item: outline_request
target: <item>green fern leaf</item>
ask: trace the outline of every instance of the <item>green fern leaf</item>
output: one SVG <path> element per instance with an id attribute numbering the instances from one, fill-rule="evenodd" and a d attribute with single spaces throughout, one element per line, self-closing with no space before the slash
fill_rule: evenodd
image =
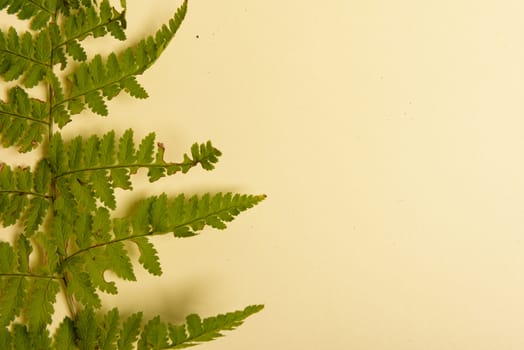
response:
<path id="1" fill-rule="evenodd" d="M 56 301 L 56 295 L 60 290 L 60 285 L 55 280 L 51 279 L 36 278 L 29 282 L 29 286 L 27 292 L 28 297 L 26 298 L 24 308 L 24 313 L 27 320 L 31 327 L 38 328 L 50 324 L 52 320 L 51 317 L 54 311 L 54 304 Z"/>
<path id="2" fill-rule="evenodd" d="M 146 237 L 138 237 L 131 240 L 138 246 L 140 253 L 139 261 L 148 272 L 154 275 L 159 276 L 163 273 L 162 272 L 157 252 L 153 245 L 148 241 Z"/>
<path id="3" fill-rule="evenodd" d="M 46 193 L 38 193 L 34 179 L 33 173 L 27 168 L 17 168 L 13 171 L 9 166 L 0 164 L 0 208 L 3 208 L 0 212 L 0 221 L 6 227 L 14 224 L 23 219 L 24 223 L 25 233 L 31 235 L 36 231 L 42 222 L 46 213 L 45 209 L 48 205 L 48 199 Z"/>
<path id="4" fill-rule="evenodd" d="M 112 237 L 110 234 L 111 224 L 109 211 L 105 208 L 98 208 L 95 214 L 85 214 L 76 220 L 75 228 L 81 227 L 76 231 L 76 242 L 79 250 L 72 250 L 72 254 L 66 260 L 66 265 L 70 267 L 74 273 L 85 273 L 83 280 L 79 281 L 88 297 L 92 297 L 96 293 L 95 288 L 111 294 L 116 294 L 117 290 L 115 282 L 105 280 L 104 273 L 109 270 L 113 272 L 119 277 L 126 280 L 136 280 L 131 262 L 127 252 L 122 242 L 114 241 L 109 245 L 104 243 L 111 241 Z M 93 300 L 85 299 L 83 302 L 93 303 Z M 97 307 L 95 302 L 92 306 Z M 84 234 L 87 232 L 91 233 L 88 235 Z M 78 255 L 81 253 L 85 254 L 82 256 Z"/>
<path id="5" fill-rule="evenodd" d="M 26 279 L 19 277 L 13 277 L 9 278 L 3 278 L 0 282 L 0 287 L 1 291 L 0 296 L 0 326 L 4 326 L 7 325 L 17 317 L 21 312 L 24 305 L 24 298 L 27 285 Z"/>
<path id="6" fill-rule="evenodd" d="M 84 157 L 83 148 L 83 141 L 81 135 L 72 140 L 69 144 L 67 148 L 68 160 L 68 166 L 70 170 L 75 170 L 81 168 L 83 165 L 83 155 Z"/>
<path id="7" fill-rule="evenodd" d="M 0 74 L 7 82 L 21 78 L 26 88 L 34 87 L 44 78 L 49 67 L 49 56 L 51 45 L 49 34 L 45 30 L 40 32 L 37 36 L 33 37 L 29 32 L 24 32 L 20 36 L 12 26 L 6 33 L 0 30 Z"/>
<path id="8" fill-rule="evenodd" d="M 16 254 L 18 258 L 18 271 L 25 273 L 29 273 L 29 256 L 32 251 L 32 247 L 28 239 L 22 234 L 18 236 L 16 243 Z"/>
<path id="9" fill-rule="evenodd" d="M 37 33 L 36 37 L 33 40 L 34 49 L 34 53 L 33 60 L 35 60 L 42 65 L 48 66 L 50 62 L 49 61 L 52 49 L 51 35 L 47 28 Z"/>
<path id="10" fill-rule="evenodd" d="M 104 350 L 116 350 L 116 343 L 119 330 L 120 320 L 118 309 L 114 308 L 107 313 L 104 317 L 101 324 L 100 329 L 100 340 L 99 349 Z"/>
<path id="11" fill-rule="evenodd" d="M 207 225 L 220 229 L 224 229 L 227 223 L 240 213 L 252 207 L 265 199 L 265 195 L 244 195 L 227 193 L 225 194 L 219 193 L 211 197 L 208 193 L 201 198 L 194 196 L 185 202 L 183 195 L 180 195 L 171 202 L 168 209 L 168 220 L 170 224 L 170 230 L 174 232 L 175 236 L 182 237 L 190 236 L 195 234 Z"/>
<path id="12" fill-rule="evenodd" d="M 3 327 L 0 327 L 0 348 L 5 349 L 12 349 L 12 337 L 10 332 L 7 328 Z"/>
<path id="13" fill-rule="evenodd" d="M 220 229 L 225 228 L 225 222 L 230 221 L 241 212 L 257 204 L 265 198 L 265 196 L 223 194 L 219 193 L 213 196 L 207 194 L 201 197 L 194 196 L 186 201 L 184 196 L 180 195 L 169 201 L 165 195 L 146 198 L 138 203 L 129 218 L 113 219 L 113 238 L 107 234 L 109 218 L 107 209 L 101 209 L 105 214 L 103 234 L 88 247 L 79 243 L 83 248 L 72 254 L 67 260 L 75 261 L 77 271 L 83 271 L 83 264 L 79 262 L 80 256 L 87 253 L 92 254 L 85 260 L 90 264 L 86 279 L 92 281 L 91 285 L 114 293 L 112 285 L 103 279 L 103 272 L 112 269 L 111 265 L 120 266 L 115 272 L 121 277 L 127 279 L 134 279 L 129 261 L 124 258 L 125 254 L 124 247 L 120 246 L 124 240 L 129 240 L 137 244 L 140 252 L 139 261 L 147 271 L 157 276 L 162 273 L 156 249 L 148 241 L 146 236 L 172 232 L 178 237 L 185 237 L 195 235 L 207 225 Z M 104 253 L 104 249 L 112 245 L 117 246 L 109 248 L 112 254 Z M 94 227 L 95 238 L 100 230 Z"/>
<path id="14" fill-rule="evenodd" d="M 78 346 L 80 350 L 93 350 L 97 349 L 97 338 L 99 335 L 99 329 L 97 326 L 96 320 L 94 312 L 92 308 L 88 307 L 78 314 L 77 319 L 75 323 L 76 334 L 78 337 Z"/>
<path id="15" fill-rule="evenodd" d="M 87 104 L 92 111 L 102 116 L 106 116 L 108 115 L 108 111 L 107 106 L 104 101 L 100 92 L 96 91 L 93 91 L 86 94 L 85 95 L 85 99 Z"/>
<path id="16" fill-rule="evenodd" d="M 143 139 L 139 146 L 138 150 L 136 154 L 136 159 L 137 163 L 142 164 L 148 164 L 153 162 L 153 158 L 154 146 L 155 135 L 154 133 L 150 133 Z"/>
<path id="17" fill-rule="evenodd" d="M 117 95 L 120 91 L 125 90 L 131 95 L 138 98 L 147 98 L 147 94 L 134 77 L 140 75 L 158 59 L 177 31 L 187 11 L 187 2 L 186 0 L 171 19 L 168 26 L 164 25 L 156 34 L 141 41 L 135 47 L 127 49 L 119 56 L 112 54 L 105 60 L 98 54 L 88 63 L 84 63 L 74 70 L 69 77 L 71 84 L 71 90 L 66 98 L 59 99 L 53 104 L 53 108 L 63 105 L 69 105 L 71 113 L 79 111 L 81 103 L 86 103 L 93 112 L 103 116 L 108 113 L 104 98 L 110 99 Z M 122 30 L 115 25 L 115 20 L 109 26 L 110 33 L 118 38 L 122 38 Z M 75 25 L 66 23 L 66 36 L 73 36 L 77 34 L 72 29 L 77 29 Z M 121 26 L 125 26 L 125 21 L 120 19 Z M 69 103 L 75 101 L 73 105 Z"/>
<path id="18" fill-rule="evenodd" d="M 163 194 L 155 198 L 155 200 L 151 203 L 149 211 L 150 219 L 151 226 L 153 230 L 160 232 L 166 232 L 169 228 L 169 224 L 167 218 L 168 199 L 166 194 Z"/>
<path id="19" fill-rule="evenodd" d="M 137 340 L 140 329 L 141 321 L 143 316 L 142 312 L 138 312 L 133 314 L 126 319 L 120 332 L 118 339 L 118 350 L 132 350 L 133 343 Z"/>
<path id="20" fill-rule="evenodd" d="M 86 184 L 82 183 L 81 179 L 75 178 L 69 182 L 70 187 L 69 188 L 75 199 L 76 204 L 78 209 L 82 211 L 88 211 L 86 212 L 94 211 L 96 207 L 96 202 L 93 190 Z"/>
<path id="21" fill-rule="evenodd" d="M 50 336 L 49 331 L 44 328 L 36 329 L 29 327 L 24 324 L 16 323 L 12 325 L 13 345 L 13 349 L 35 349 L 50 350 L 52 342 Z"/>
<path id="22" fill-rule="evenodd" d="M 55 210 L 56 212 L 50 224 L 53 234 L 51 238 L 53 243 L 57 250 L 60 255 L 66 255 L 66 248 L 69 241 L 68 237 L 71 231 L 73 233 L 73 223 L 75 218 L 73 214 L 69 212 L 63 208 L 74 208 L 74 206 L 67 203 L 64 197 L 57 197 L 55 201 Z"/>
<path id="23" fill-rule="evenodd" d="M 115 133 L 116 132 L 112 131 L 102 136 L 99 149 L 99 154 L 98 154 L 100 161 L 101 166 L 113 165 L 115 161 Z"/>
<path id="24" fill-rule="evenodd" d="M 27 288 L 26 280 L 21 276 L 16 276 L 17 268 L 17 256 L 11 245 L 5 242 L 0 242 L 0 327 L 8 325 L 15 317 L 19 315 L 24 304 L 25 289 Z M 23 255 L 23 248 L 18 248 L 19 254 L 18 259 L 25 263 Z M 20 245 L 24 245 L 23 241 Z"/>
<path id="25" fill-rule="evenodd" d="M 31 342 L 30 335 L 25 325 L 19 324 L 14 324 L 12 328 L 13 337 L 14 343 L 13 341 L 14 349 L 30 349 L 31 347 Z"/>
<path id="26" fill-rule="evenodd" d="M 116 209 L 116 201 L 111 184 L 107 171 L 103 169 L 104 170 L 98 170 L 91 172 L 90 181 L 92 182 L 94 191 L 96 196 L 108 207 L 112 209 Z"/>
<path id="27" fill-rule="evenodd" d="M 120 164 L 130 164 L 134 163 L 136 158 L 135 155 L 135 148 L 133 138 L 133 129 L 127 129 L 119 141 L 119 145 L 117 158 Z"/>
<path id="28" fill-rule="evenodd" d="M 194 314 L 187 316 L 185 325 L 179 326 L 169 325 L 169 335 L 171 343 L 169 346 L 170 349 L 178 349 L 185 348 L 196 345 L 200 343 L 210 341 L 223 336 L 223 331 L 232 330 L 238 327 L 244 322 L 246 318 L 262 310 L 264 305 L 253 305 L 247 307 L 243 310 L 224 314 L 202 320 L 198 315 Z"/>
<path id="29" fill-rule="evenodd" d="M 55 36 L 60 39 L 55 40 L 54 50 L 60 51 L 64 45 L 68 54 L 74 59 L 82 62 L 86 60 L 87 56 L 84 49 L 79 42 L 90 36 L 97 37 L 103 36 L 108 32 L 114 37 L 119 40 L 125 40 L 126 36 L 124 31 L 125 25 L 125 12 L 120 13 L 111 7 L 108 0 L 103 0 L 99 6 L 99 12 L 92 6 L 85 8 L 79 6 L 72 16 L 65 17 L 62 33 L 55 31 Z M 67 62 L 64 56 L 60 61 L 62 64 L 63 69 Z"/>
<path id="30" fill-rule="evenodd" d="M 123 79 L 120 84 L 121 84 L 122 89 L 124 89 L 127 93 L 133 97 L 141 99 L 144 99 L 149 97 L 147 92 L 146 91 L 138 82 L 135 77 L 128 77 L 130 78 Z"/>
<path id="31" fill-rule="evenodd" d="M 111 169 L 111 177 L 114 187 L 124 189 L 132 189 L 132 185 L 131 183 L 128 169 L 122 168 L 119 168 L 115 169 Z"/>
<path id="32" fill-rule="evenodd" d="M 128 253 L 122 243 L 118 242 L 107 246 L 105 252 L 106 255 L 111 257 L 107 264 L 111 271 L 112 271 L 119 277 L 125 280 L 136 281 L 136 277 L 133 270 L 133 266 L 127 254 Z"/>
<path id="33" fill-rule="evenodd" d="M 98 163 L 99 152 L 98 151 L 99 143 L 100 141 L 98 135 L 91 135 L 87 140 L 83 149 L 83 165 L 86 167 L 95 167 Z"/>
<path id="34" fill-rule="evenodd" d="M 46 67 L 44 67 L 37 65 L 33 65 L 28 69 L 26 74 L 24 77 L 23 82 L 24 86 L 30 88 L 36 86 L 39 82 L 43 80 L 46 75 L 47 71 Z"/>
<path id="35" fill-rule="evenodd" d="M 48 161 L 51 168 L 54 173 L 63 173 L 67 168 L 67 157 L 63 140 L 59 133 L 55 133 L 50 141 Z"/>
<path id="36" fill-rule="evenodd" d="M 31 349 L 35 349 L 50 350 L 52 349 L 52 339 L 50 334 L 47 328 L 43 327 L 36 329 L 28 327 L 31 340 Z"/>
<path id="37" fill-rule="evenodd" d="M 84 305 L 90 307 L 99 308 L 101 305 L 101 301 L 92 283 L 90 275 L 86 272 L 82 271 L 80 267 L 74 265 L 81 265 L 81 263 L 71 258 L 66 266 L 65 270 L 70 277 L 69 283 L 67 286 L 68 293 L 75 296 L 76 299 Z"/>
<path id="38" fill-rule="evenodd" d="M 49 207 L 49 201 L 41 198 L 35 197 L 30 200 L 29 207 L 27 211 L 26 211 L 24 224 L 25 232 L 29 236 L 36 232 L 43 222 L 46 214 Z"/>
<path id="39" fill-rule="evenodd" d="M 59 255 L 58 248 L 53 239 L 49 238 L 44 232 L 37 232 L 32 238 L 37 244 L 36 246 L 38 250 L 39 264 L 35 267 L 33 272 L 36 273 L 45 275 L 46 274 L 54 274 L 57 270 L 59 262 Z"/>
<path id="40" fill-rule="evenodd" d="M 55 332 L 54 339 L 54 348 L 58 350 L 77 350 L 76 344 L 74 322 L 67 316 L 60 324 Z"/>
<path id="41" fill-rule="evenodd" d="M 106 293 L 115 295 L 118 291 L 116 285 L 114 281 L 107 281 L 104 277 L 104 269 L 107 265 L 107 261 L 102 257 L 98 255 L 92 255 L 90 258 L 88 253 L 88 259 L 92 259 L 86 262 L 84 267 L 91 284 L 95 289 L 95 294 L 97 289 Z"/>
<path id="42" fill-rule="evenodd" d="M 77 61 L 82 62 L 86 60 L 87 60 L 87 55 L 84 49 L 79 43 L 79 42 L 75 40 L 71 40 L 66 43 L 66 51 L 71 57 Z"/>
<path id="43" fill-rule="evenodd" d="M 115 209 L 116 205 L 114 194 L 114 188 L 131 189 L 130 175 L 136 173 L 139 168 L 148 168 L 149 181 L 155 181 L 167 174 L 171 175 L 180 171 L 185 172 L 199 164 L 208 169 L 213 168 L 203 164 L 216 164 L 221 153 L 209 142 L 201 145 L 195 144 L 199 151 L 194 159 L 185 154 L 183 163 L 167 163 L 163 160 L 164 150 L 162 143 L 155 146 L 155 134 L 151 133 L 142 140 L 136 151 L 132 130 L 128 130 L 118 139 L 118 146 L 116 146 L 114 131 L 100 137 L 93 135 L 85 142 L 81 137 L 77 137 L 65 145 L 60 136 L 53 137 L 50 147 L 49 162 L 58 179 L 57 186 L 62 189 L 61 193 L 72 191 L 75 201 L 84 210 L 93 210 L 95 202 L 92 196 L 101 200 L 108 208 Z M 114 149 L 118 149 L 116 158 L 114 154 Z"/>
<path id="44" fill-rule="evenodd" d="M 168 348 L 168 332 L 167 325 L 160 321 L 160 317 L 157 316 L 149 321 L 144 327 L 137 345 L 137 350 L 156 350 Z"/>
<path id="45" fill-rule="evenodd" d="M 48 162 L 44 158 L 37 163 L 35 170 L 34 181 L 34 188 L 37 193 L 41 193 L 43 194 L 48 193 L 51 182 L 51 174 Z"/>
<path id="46" fill-rule="evenodd" d="M 56 9 L 57 1 L 55 0 L 33 0 L 29 1 L 9 0 L 4 0 L 0 2 L 0 9 L 3 9 L 7 8 L 7 13 L 11 14 L 15 14 L 21 19 L 31 19 L 31 29 L 37 30 L 45 26 L 52 16 Z"/>
<path id="47" fill-rule="evenodd" d="M 9 147 L 14 145 L 18 145 L 20 152 L 26 152 L 31 150 L 41 143 L 48 124 L 46 118 L 45 103 L 39 100 L 29 98 L 28 94 L 21 87 L 14 87 L 8 91 L 8 102 L 0 102 L 0 137 L 4 147 Z"/>
<path id="48" fill-rule="evenodd" d="M 52 90 L 52 94 L 49 102 L 51 105 L 51 120 L 57 124 L 61 128 L 67 124 L 70 120 L 70 115 L 63 104 L 56 103 L 56 101 L 60 101 L 64 100 L 64 94 L 62 85 L 58 78 L 52 71 L 48 71 L 46 78 L 47 83 L 49 84 Z"/>

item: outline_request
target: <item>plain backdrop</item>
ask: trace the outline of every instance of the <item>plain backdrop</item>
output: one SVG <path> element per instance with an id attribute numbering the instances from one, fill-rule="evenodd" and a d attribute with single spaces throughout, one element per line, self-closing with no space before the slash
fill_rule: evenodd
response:
<path id="1" fill-rule="evenodd" d="M 230 224 L 227 231 L 206 230 L 200 237 L 183 240 L 161 237 L 156 240 L 165 274 L 160 278 L 146 275 L 139 267 L 139 283 L 120 283 L 121 295 L 105 298 L 108 307 L 118 305 L 125 310 L 144 310 L 147 316 L 159 315 L 176 321 L 195 311 L 205 316 L 241 308 L 252 303 L 265 303 L 266 309 L 227 336 L 198 349 L 381 350 L 524 349 L 524 172 L 522 153 L 524 146 L 524 2 L 512 0 L 456 0 L 428 1 L 340 0 L 318 1 L 192 0 L 186 20 L 173 43 L 157 63 L 139 79 L 151 96 L 145 102 L 123 96 L 109 103 L 110 118 L 82 115 L 64 129 L 65 136 L 133 127 L 138 138 L 153 130 L 166 146 L 166 159 L 178 160 L 193 142 L 210 140 L 225 153 L 214 172 L 196 170 L 148 185 L 146 180 L 136 185 L 137 193 L 119 193 L 124 210 L 127 199 L 154 193 L 229 191 L 268 194 L 268 199 Z M 171 17 L 179 3 L 175 1 L 127 1 L 130 43 L 151 32 Z M 124 44 L 108 40 L 88 42 L 92 52 L 118 51 Z M 29 164 L 35 153 L 21 157 L 4 149 L 1 161 Z M 4 30 L 12 20 L 2 13 L 0 25 Z"/>

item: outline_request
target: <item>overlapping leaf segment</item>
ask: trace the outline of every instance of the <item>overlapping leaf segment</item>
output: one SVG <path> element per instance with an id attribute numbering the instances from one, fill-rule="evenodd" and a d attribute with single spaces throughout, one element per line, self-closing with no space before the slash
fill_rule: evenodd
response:
<path id="1" fill-rule="evenodd" d="M 0 349 L 132 349 L 155 349 L 182 348 L 213 339 L 241 324 L 244 319 L 263 308 L 257 305 L 203 320 L 196 315 L 188 316 L 185 324 L 173 325 L 156 318 L 143 323 L 141 312 L 122 318 L 116 308 L 102 315 L 100 292 L 117 293 L 116 283 L 107 279 L 107 271 L 124 280 L 136 281 L 133 265 L 128 253 L 129 246 L 137 246 L 139 254 L 138 261 L 150 274 L 158 275 L 162 273 L 156 250 L 149 240 L 151 236 L 170 233 L 177 237 L 191 237 L 208 226 L 222 230 L 238 214 L 263 200 L 264 196 L 221 193 L 187 197 L 183 195 L 169 197 L 165 194 L 144 198 L 136 203 L 128 216 L 113 217 L 112 210 L 116 208 L 115 189 L 132 190 L 132 177 L 140 168 L 145 170 L 151 182 L 168 175 L 187 172 L 197 166 L 211 171 L 221 154 L 210 142 L 194 145 L 177 163 L 164 160 L 164 145 L 156 142 L 154 133 L 149 134 L 136 144 L 132 129 L 118 135 L 114 132 L 64 140 L 58 130 L 72 120 L 72 116 L 86 109 L 103 116 L 108 114 L 107 101 L 124 91 L 137 98 L 144 98 L 148 95 L 136 78 L 155 62 L 177 31 L 186 13 L 187 2 L 183 3 L 171 20 L 154 34 L 117 54 L 88 56 L 82 43 L 85 38 L 110 35 L 119 40 L 125 40 L 125 1 L 119 1 L 119 11 L 108 1 L 73 0 L 0 0 L 0 9 L 30 22 L 30 30 L 21 33 L 13 28 L 0 28 L 0 78 L 13 82 L 5 101 L 0 101 L 0 139 L 4 147 L 15 147 L 22 153 L 41 146 L 44 156 L 32 169 L 0 163 L 0 222 L 4 228 L 15 224 L 19 233 L 11 244 L 0 240 Z M 70 313 L 51 335 L 49 329 L 57 296 L 61 291 L 68 302 Z M 48 94 L 44 100 L 31 97 L 32 87 L 42 86 Z M 77 61 L 65 76 L 63 71 L 73 60 Z"/>

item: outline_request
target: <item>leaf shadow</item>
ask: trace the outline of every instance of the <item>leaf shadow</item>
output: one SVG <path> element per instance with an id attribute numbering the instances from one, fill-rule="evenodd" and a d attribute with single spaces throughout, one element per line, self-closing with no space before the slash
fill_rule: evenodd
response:
<path id="1" fill-rule="evenodd" d="M 117 306 L 110 302 L 105 302 L 106 306 L 103 311 L 106 312 L 113 307 L 118 307 L 122 320 L 139 311 L 143 313 L 143 324 L 158 315 L 164 321 L 174 324 L 180 324 L 185 322 L 185 317 L 192 313 L 199 312 L 207 299 L 207 295 L 209 295 L 210 287 L 203 279 L 193 278 L 189 281 L 184 279 L 184 284 L 171 287 L 163 284 L 156 288 L 145 288 L 140 284 L 136 283 L 134 288 L 129 288 L 123 293 L 119 293 Z M 132 299 L 133 303 L 122 299 Z"/>

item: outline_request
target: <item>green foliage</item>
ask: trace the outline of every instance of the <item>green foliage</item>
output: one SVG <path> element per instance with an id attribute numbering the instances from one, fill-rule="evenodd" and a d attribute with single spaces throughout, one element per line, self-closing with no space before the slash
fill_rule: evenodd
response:
<path id="1" fill-rule="evenodd" d="M 141 311 L 123 318 L 116 307 L 104 313 L 101 293 L 118 294 L 114 278 L 136 282 L 135 267 L 139 265 L 152 275 L 161 276 L 162 268 L 154 242 L 154 236 L 169 234 L 181 238 L 194 236 L 209 228 L 223 230 L 237 215 L 261 202 L 266 196 L 231 193 L 207 193 L 202 195 L 164 194 L 145 197 L 136 201 L 127 214 L 116 217 L 117 190 L 132 190 L 133 175 L 142 169 L 151 182 L 177 174 L 184 174 L 199 166 L 206 171 L 213 170 L 222 153 L 211 142 L 195 143 L 176 161 L 164 160 L 166 149 L 153 132 L 138 140 L 132 130 L 64 139 L 59 130 L 74 119 L 74 115 L 88 110 L 103 117 L 109 114 L 108 102 L 123 91 L 138 99 L 148 98 L 148 94 L 137 80 L 162 54 L 178 30 L 187 12 L 187 1 L 183 2 L 171 19 L 154 33 L 135 44 L 105 57 L 87 52 L 83 41 L 110 35 L 120 41 L 126 40 L 126 1 L 120 0 L 118 10 L 107 0 L 0 0 L 0 9 L 29 22 L 30 31 L 19 32 L 12 27 L 0 31 L 0 78 L 10 84 L 5 101 L 0 101 L 0 140 L 3 147 L 15 147 L 20 153 L 38 149 L 42 157 L 31 167 L 11 165 L 0 162 L 0 223 L 3 227 L 14 226 L 16 233 L 11 241 L 0 241 L 0 349 L 180 349 L 215 339 L 240 325 L 249 316 L 261 310 L 261 305 L 249 306 L 242 310 L 203 319 L 195 314 L 188 315 L 184 324 L 173 324 L 157 317 L 145 321 Z M 66 299 L 69 313 L 54 330 L 50 328 L 56 303 Z M 33 87 L 41 87 L 47 93 L 44 99 L 32 97 Z"/>

